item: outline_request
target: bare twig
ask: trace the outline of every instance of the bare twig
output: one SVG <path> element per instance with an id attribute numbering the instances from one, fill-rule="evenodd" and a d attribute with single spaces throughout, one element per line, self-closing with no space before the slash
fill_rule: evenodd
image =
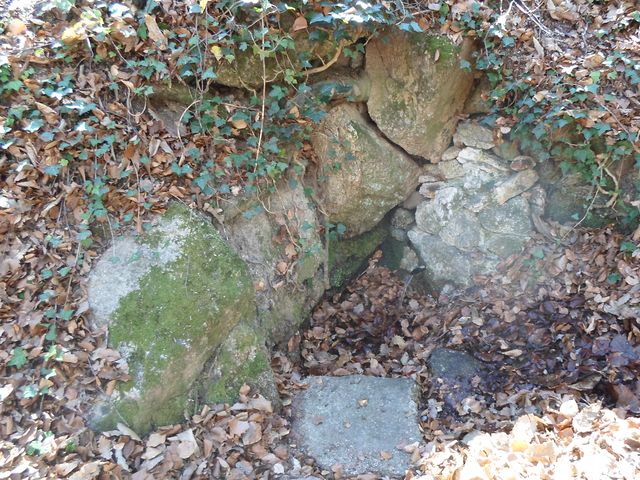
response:
<path id="1" fill-rule="evenodd" d="M 308 69 L 301 72 L 308 76 L 323 72 L 329 68 L 338 61 L 342 51 L 344 44 L 342 40 L 338 46 L 336 51 L 333 57 L 323 65 L 318 67 Z"/>

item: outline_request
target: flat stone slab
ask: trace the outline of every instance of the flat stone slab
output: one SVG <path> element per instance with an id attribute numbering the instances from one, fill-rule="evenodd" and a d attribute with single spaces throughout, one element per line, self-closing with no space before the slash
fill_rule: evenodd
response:
<path id="1" fill-rule="evenodd" d="M 415 381 L 408 379 L 371 377 L 354 375 L 341 377 L 308 377 L 306 382 L 310 387 L 293 400 L 293 414 L 292 437 L 303 452 L 314 458 L 323 469 L 329 470 L 336 465 L 341 465 L 345 475 L 355 475 L 368 473 L 398 477 L 403 476 L 410 465 L 410 454 L 402 450 L 402 447 L 423 440 L 418 425 L 418 416 L 416 400 L 419 391 Z"/>

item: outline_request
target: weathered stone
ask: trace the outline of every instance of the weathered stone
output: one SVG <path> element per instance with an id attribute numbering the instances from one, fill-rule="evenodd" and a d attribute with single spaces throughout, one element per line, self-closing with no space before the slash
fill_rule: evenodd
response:
<path id="1" fill-rule="evenodd" d="M 465 170 L 462 164 L 456 159 L 460 152 L 459 148 L 455 158 L 451 160 L 444 160 L 436 164 L 428 164 L 422 167 L 424 174 L 437 180 L 445 181 L 460 178 L 465 175 Z"/>
<path id="2" fill-rule="evenodd" d="M 480 149 L 469 147 L 462 149 L 458 155 L 457 160 L 462 164 L 476 164 L 480 166 L 489 173 L 502 174 L 509 172 L 509 167 L 500 158 L 493 155 Z"/>
<path id="3" fill-rule="evenodd" d="M 477 191 L 502 179 L 510 172 L 509 168 L 499 158 L 492 155 L 486 151 L 470 147 L 467 147 L 462 150 L 458 156 L 458 162 L 462 164 L 462 168 L 464 172 L 463 183 L 464 188 L 469 191 Z"/>
<path id="4" fill-rule="evenodd" d="M 108 327 L 110 345 L 119 351 L 128 364 L 131 380 L 119 385 L 109 398 L 101 398 L 91 414 L 90 424 L 99 429 L 108 429 L 123 421 L 140 434 L 144 434 L 153 427 L 180 421 L 190 404 L 190 393 L 209 380 L 201 374 L 204 366 L 238 323 L 255 321 L 254 290 L 245 265 L 208 222 L 181 206 L 173 205 L 149 233 L 141 237 L 130 235 L 118 239 L 96 264 L 89 277 L 88 297 L 96 325 Z"/>
<path id="5" fill-rule="evenodd" d="M 463 192 L 458 188 L 451 186 L 439 189 L 436 193 L 433 200 L 424 202 L 417 207 L 415 217 L 417 228 L 425 232 L 436 234 L 439 232 L 443 225 L 449 222 L 453 212 L 459 208 L 463 199 Z"/>
<path id="6" fill-rule="evenodd" d="M 472 121 L 465 121 L 458 125 L 453 137 L 454 144 L 459 147 L 466 146 L 487 150 L 492 148 L 496 145 L 493 140 L 493 133 L 490 129 L 480 125 L 476 122 Z"/>
<path id="7" fill-rule="evenodd" d="M 304 194 L 302 186 L 293 182 L 281 181 L 272 195 L 262 200 L 269 204 L 270 213 L 265 211 L 257 200 L 242 207 L 250 215 L 236 215 L 225 227 L 231 244 L 248 266 L 253 282 L 257 285 L 256 298 L 259 323 L 263 327 L 268 341 L 278 344 L 284 344 L 304 320 L 324 292 L 323 273 L 325 252 L 319 233 L 319 222 L 315 209 Z M 275 267 L 280 261 L 289 261 L 282 244 L 275 241 L 286 224 L 285 230 L 294 236 L 300 250 L 294 252 L 297 257 L 294 267 L 289 270 L 285 282 Z"/>
<path id="8" fill-rule="evenodd" d="M 539 198 L 533 194 L 538 178 L 534 170 L 525 170 L 514 173 L 504 160 L 477 146 L 488 148 L 491 140 L 491 132 L 468 122 L 460 125 L 456 139 L 461 145 L 472 144 L 476 146 L 452 149 L 444 156 L 450 158 L 455 153 L 456 159 L 424 166 L 419 192 L 426 199 L 418 205 L 415 213 L 416 225 L 407 235 L 418 253 L 421 261 L 426 267 L 426 272 L 420 275 L 419 281 L 427 288 L 438 289 L 447 285 L 471 286 L 475 276 L 493 273 L 502 259 L 520 252 L 533 233 L 531 214 L 528 198 Z"/>
<path id="9" fill-rule="evenodd" d="M 471 251 L 484 242 L 484 233 L 475 215 L 463 210 L 459 210 L 452 213 L 451 217 L 442 227 L 439 233 L 441 239 L 447 243 L 463 251 Z"/>
<path id="10" fill-rule="evenodd" d="M 430 284 L 433 288 L 440 289 L 445 283 L 452 282 L 466 287 L 472 285 L 472 276 L 474 272 L 471 261 L 468 256 L 456 248 L 444 242 L 439 236 L 429 234 L 417 229 L 413 229 L 408 232 L 408 236 L 414 248 L 418 251 L 419 255 L 426 267 Z"/>
<path id="11" fill-rule="evenodd" d="M 343 223 L 347 228 L 347 236 L 354 236 L 365 232 L 377 225 L 387 212 L 407 198 L 417 185 L 420 169 L 406 154 L 383 139 L 370 125 L 354 105 L 343 104 L 331 109 L 311 139 L 320 160 L 321 170 L 320 175 L 324 177 L 320 185 L 320 194 L 322 201 L 322 207 L 333 224 Z"/>
<path id="12" fill-rule="evenodd" d="M 402 477 L 411 464 L 411 455 L 397 447 L 421 441 L 422 436 L 418 427 L 416 397 L 418 390 L 414 381 L 402 378 L 383 378 L 359 376 L 340 377 L 311 377 L 307 379 L 308 389 L 293 399 L 292 435 L 301 449 L 316 460 L 321 468 L 328 470 L 335 465 L 341 465 L 345 475 L 374 474 Z"/>
<path id="13" fill-rule="evenodd" d="M 535 185 L 538 180 L 538 174 L 533 170 L 523 170 L 512 175 L 494 188 L 494 196 L 495 200 L 499 205 L 503 204 L 510 199 L 526 191 Z"/>
<path id="14" fill-rule="evenodd" d="M 456 146 L 452 146 L 445 150 L 442 155 L 442 162 L 455 160 L 462 149 L 461 148 Z"/>
<path id="15" fill-rule="evenodd" d="M 405 246 L 403 250 L 403 255 L 401 259 L 399 264 L 399 268 L 406 271 L 411 272 L 420 266 L 420 260 L 415 252 L 409 246 Z"/>
<path id="16" fill-rule="evenodd" d="M 473 74 L 460 68 L 460 59 L 471 60 L 472 42 L 467 42 L 461 47 L 457 47 L 444 37 L 434 35 L 411 33 L 394 30 L 373 39 L 367 45 L 365 70 L 371 81 L 371 92 L 367 103 L 369 114 L 380 130 L 393 142 L 412 155 L 417 155 L 434 162 L 438 162 L 451 140 L 457 120 L 457 116 L 462 110 L 473 83 Z"/>
<path id="17" fill-rule="evenodd" d="M 497 234 L 495 233 L 485 233 L 484 238 L 484 248 L 502 258 L 505 258 L 511 255 L 522 252 L 524 246 L 528 240 L 528 237 L 519 236 L 502 233 Z"/>
<path id="18" fill-rule="evenodd" d="M 397 208 L 393 213 L 391 217 L 391 225 L 396 228 L 401 229 L 406 229 L 411 226 L 414 222 L 415 218 L 413 213 L 403 208 Z"/>
<path id="19" fill-rule="evenodd" d="M 490 232 L 503 234 L 520 236 L 527 239 L 531 236 L 532 228 L 530 217 L 530 209 L 528 201 L 521 197 L 515 197 L 505 203 L 505 204 L 485 209 L 478 214 L 479 221 L 483 228 Z"/>

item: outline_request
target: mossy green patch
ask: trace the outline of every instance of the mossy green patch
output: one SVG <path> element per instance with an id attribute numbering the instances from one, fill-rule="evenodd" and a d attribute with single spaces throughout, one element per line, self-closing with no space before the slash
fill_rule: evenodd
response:
<path id="1" fill-rule="evenodd" d="M 413 33 L 414 39 L 417 45 L 419 45 L 432 55 L 439 51 L 439 61 L 446 61 L 454 59 L 460 52 L 460 48 L 453 44 L 449 39 L 444 36 L 428 34 Z"/>
<path id="2" fill-rule="evenodd" d="M 267 398 L 277 398 L 277 390 L 270 365 L 269 356 L 264 345 L 263 336 L 255 330 L 255 325 L 247 322 L 242 322 L 233 331 L 220 348 L 211 367 L 211 374 L 206 376 L 200 387 L 205 403 L 233 403 L 237 398 L 240 387 L 245 384 L 260 392 Z"/>
<path id="3" fill-rule="evenodd" d="M 181 232 L 179 257 L 171 262 L 154 266 L 140 279 L 139 287 L 121 299 L 117 310 L 113 313 L 109 329 L 109 343 L 121 352 L 128 362 L 131 379 L 119 387 L 110 408 L 137 432 L 147 432 L 152 426 L 181 421 L 188 400 L 190 389 L 205 363 L 239 321 L 256 318 L 253 287 L 245 264 L 228 246 L 209 223 L 181 207 L 172 207 L 161 222 Z M 155 234 L 141 237 L 140 242 L 161 251 L 177 240 L 160 227 Z"/>
<path id="4" fill-rule="evenodd" d="M 384 240 L 389 232 L 385 224 L 381 223 L 372 230 L 354 238 L 343 240 L 331 240 L 329 244 L 329 274 L 330 284 L 332 288 L 337 289 L 343 286 L 345 282 L 353 277 L 365 264 L 367 259 Z"/>

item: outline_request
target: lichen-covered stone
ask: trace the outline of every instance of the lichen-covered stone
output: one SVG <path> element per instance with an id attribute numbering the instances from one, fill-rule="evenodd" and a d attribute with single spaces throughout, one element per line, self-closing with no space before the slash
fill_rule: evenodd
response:
<path id="1" fill-rule="evenodd" d="M 116 241 L 95 266 L 89 277 L 88 297 L 96 325 L 108 327 L 110 345 L 119 351 L 127 362 L 131 379 L 119 385 L 109 398 L 102 398 L 91 414 L 91 424 L 98 429 L 113 428 L 117 422 L 124 422 L 141 434 L 156 426 L 180 421 L 187 410 L 196 383 L 207 380 L 200 376 L 204 366 L 238 323 L 255 319 L 254 291 L 246 266 L 209 223 L 181 206 L 173 205 L 148 234 L 138 237 L 128 235 Z"/>
<path id="2" fill-rule="evenodd" d="M 465 253 L 441 240 L 439 236 L 426 233 L 417 229 L 413 229 L 408 232 L 409 238 L 426 267 L 429 286 L 436 289 L 440 289 L 445 284 L 449 282 L 467 287 L 472 285 L 472 276 L 474 272 L 473 266 L 470 259 Z"/>
<path id="3" fill-rule="evenodd" d="M 500 205 L 528 190 L 536 184 L 538 180 L 538 176 L 535 170 L 527 169 L 515 173 L 499 184 L 493 189 L 493 195 L 496 202 Z"/>
<path id="4" fill-rule="evenodd" d="M 454 144 L 458 146 L 474 147 L 480 149 L 490 149 L 494 147 L 493 134 L 490 129 L 472 121 L 466 121 L 459 124 L 453 137 Z"/>
<path id="5" fill-rule="evenodd" d="M 503 204 L 484 209 L 478 215 L 478 219 L 483 228 L 490 232 L 495 233 L 513 235 L 523 237 L 526 241 L 531 235 L 532 227 L 529 215 L 530 210 L 528 201 L 521 197 L 515 197 Z"/>
<path id="6" fill-rule="evenodd" d="M 460 59 L 471 60 L 471 41 L 458 48 L 444 37 L 430 34 L 412 33 L 393 30 L 371 40 L 367 45 L 365 70 L 371 82 L 369 99 L 367 103 L 369 114 L 380 130 L 393 142 L 412 155 L 417 155 L 434 162 L 438 162 L 444 150 L 448 147 L 455 129 L 458 114 L 462 111 L 473 84 L 473 74 L 460 68 Z"/>
<path id="7" fill-rule="evenodd" d="M 326 213 L 330 222 L 336 224 L 341 223 L 347 227 L 347 237 L 362 234 L 377 225 L 387 212 L 400 203 L 414 191 L 418 183 L 420 169 L 409 156 L 385 140 L 367 121 L 354 105 L 343 104 L 331 109 L 311 139 L 320 164 L 319 185 L 323 209 Z"/>
<path id="8" fill-rule="evenodd" d="M 409 242 L 419 254 L 421 261 L 426 267 L 426 273 L 420 276 L 428 287 L 438 289 L 448 283 L 471 287 L 475 276 L 492 273 L 500 262 L 509 256 L 520 252 L 533 233 L 532 213 L 528 198 L 522 194 L 536 185 L 538 177 L 534 170 L 525 170 L 515 173 L 509 167 L 504 160 L 478 147 L 489 147 L 489 131 L 469 131 L 469 125 L 461 125 L 458 139 L 462 145 L 471 144 L 476 146 L 453 150 L 446 156 L 457 154 L 455 159 L 424 167 L 420 192 L 426 197 L 417 207 L 415 215 L 416 224 L 408 234 Z"/>

